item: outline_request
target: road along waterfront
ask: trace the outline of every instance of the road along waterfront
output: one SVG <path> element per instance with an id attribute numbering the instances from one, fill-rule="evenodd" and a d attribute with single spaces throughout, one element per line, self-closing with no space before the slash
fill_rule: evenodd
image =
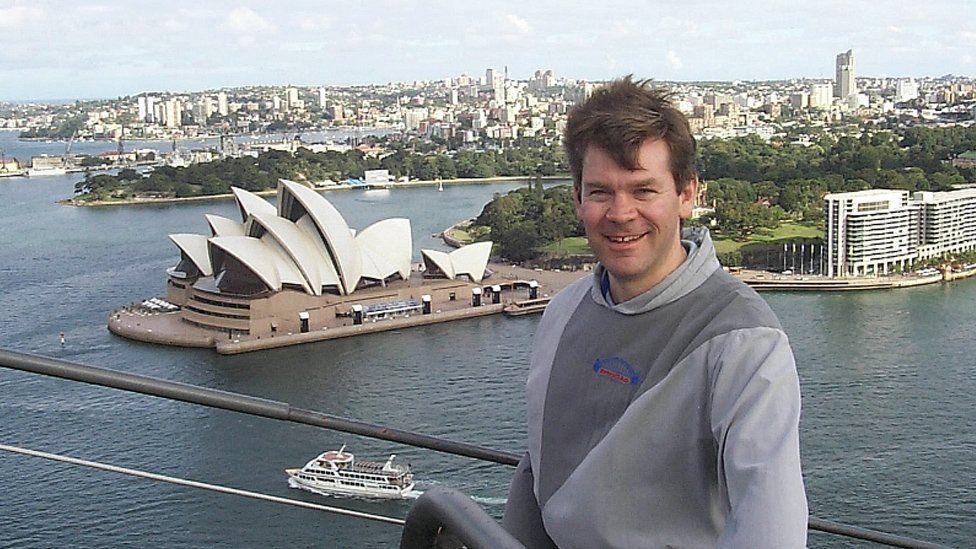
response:
<path id="1" fill-rule="evenodd" d="M 157 294 L 178 254 L 165 235 L 178 232 L 207 232 L 201 214 L 237 215 L 233 202 L 99 209 L 58 207 L 53 199 L 69 194 L 78 175 L 0 182 L 0 345 L 24 351 L 264 397 L 330 413 L 512 451 L 524 448 L 524 385 L 528 351 L 538 318 L 492 316 L 233 356 L 130 342 L 112 335 L 104 327 L 105 315 L 119 304 Z M 970 358 L 976 354 L 976 284 L 972 279 L 889 292 L 763 294 L 780 317 L 796 353 L 804 400 L 801 433 L 805 478 L 813 515 L 963 547 L 975 537 L 973 467 L 976 378 Z M 509 468 L 173 402 L 0 370 L 0 442 L 224 485 L 402 517 L 407 504 L 323 499 L 289 490 L 281 469 L 343 442 L 362 456 L 396 453 L 411 464 L 420 483 L 449 485 L 474 495 L 498 516 L 511 472 Z M 321 544 L 348 547 L 385 547 L 395 544 L 399 532 L 389 527 L 37 461 L 8 455 L 0 456 L 1 546 L 203 545 L 221 547 Z M 343 192 L 328 195 L 353 226 L 362 227 L 380 219 L 403 215 L 413 221 L 414 247 L 448 248 L 432 235 L 462 218 L 475 216 L 501 185 L 393 189 L 388 193 Z M 811 547 L 844 546 L 837 537 L 812 535 Z"/>

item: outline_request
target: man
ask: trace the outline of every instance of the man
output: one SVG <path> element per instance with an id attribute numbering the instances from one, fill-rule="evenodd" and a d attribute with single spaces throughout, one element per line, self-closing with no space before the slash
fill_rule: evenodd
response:
<path id="1" fill-rule="evenodd" d="M 726 273 L 719 265 L 707 229 L 681 229 L 681 220 L 690 217 L 696 191 L 695 144 L 685 117 L 670 104 L 668 96 L 628 77 L 598 90 L 570 114 L 564 141 L 573 175 L 577 212 L 599 264 L 593 273 L 556 294 L 538 327 L 527 387 L 528 449 L 515 474 L 502 524 L 528 547 L 804 547 L 806 538 L 807 509 L 800 467 L 798 433 L 801 394 L 788 340 L 772 311 L 756 293 Z"/>

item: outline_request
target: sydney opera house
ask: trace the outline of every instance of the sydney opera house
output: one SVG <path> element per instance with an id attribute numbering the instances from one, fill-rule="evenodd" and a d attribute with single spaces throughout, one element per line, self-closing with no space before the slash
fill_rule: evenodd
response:
<path id="1" fill-rule="evenodd" d="M 131 338 L 178 345 L 213 346 L 220 340 L 269 338 L 360 325 L 392 318 L 417 317 L 499 304 L 499 286 L 482 287 L 492 243 L 480 242 L 448 252 L 421 250 L 421 263 L 414 265 L 410 221 L 403 218 L 384 219 L 358 231 L 351 229 L 336 208 L 320 194 L 301 184 L 281 179 L 277 191 L 277 207 L 262 198 L 237 187 L 233 191 L 242 221 L 206 214 L 210 234 L 174 234 L 169 237 L 181 252 L 178 263 L 167 270 L 166 300 L 157 300 L 169 306 L 167 325 L 157 325 L 154 333 L 150 320 L 133 324 L 132 317 L 138 307 L 114 312 L 109 324 L 112 331 Z"/>

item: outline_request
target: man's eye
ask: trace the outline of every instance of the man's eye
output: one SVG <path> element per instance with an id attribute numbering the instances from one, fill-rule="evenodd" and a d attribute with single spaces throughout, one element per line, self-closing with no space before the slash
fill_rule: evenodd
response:
<path id="1" fill-rule="evenodd" d="M 647 187 L 643 187 L 635 190 L 635 195 L 639 197 L 647 197 L 652 195 L 655 193 L 654 189 Z"/>

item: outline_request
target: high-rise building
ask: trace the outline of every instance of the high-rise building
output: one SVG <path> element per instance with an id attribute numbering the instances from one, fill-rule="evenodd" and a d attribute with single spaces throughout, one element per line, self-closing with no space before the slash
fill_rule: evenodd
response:
<path id="1" fill-rule="evenodd" d="M 155 114 L 155 97 L 144 95 L 137 98 L 138 116 L 138 120 L 141 122 L 152 122 L 158 119 Z"/>
<path id="2" fill-rule="evenodd" d="M 324 110 L 326 108 L 327 104 L 326 90 L 325 87 L 320 87 L 318 90 L 318 95 L 319 107 Z"/>
<path id="3" fill-rule="evenodd" d="M 303 107 L 300 104 L 298 88 L 290 87 L 286 89 L 285 98 L 285 109 L 290 110 Z"/>
<path id="4" fill-rule="evenodd" d="M 140 96 L 137 98 L 138 118 L 139 122 L 145 122 L 147 118 L 148 114 L 147 103 L 147 96 Z"/>
<path id="5" fill-rule="evenodd" d="M 213 112 L 212 103 L 210 98 L 205 96 L 200 99 L 192 108 L 192 112 L 194 120 L 197 124 L 205 124 Z"/>
<path id="6" fill-rule="evenodd" d="M 830 106 L 833 98 L 832 87 L 830 83 L 817 83 L 812 85 L 809 98 L 809 104 L 810 108 L 826 108 Z"/>
<path id="7" fill-rule="evenodd" d="M 217 96 L 218 108 L 217 106 L 218 113 L 222 116 L 227 116 L 229 113 L 228 98 L 226 92 L 220 91 Z"/>
<path id="8" fill-rule="evenodd" d="M 177 98 L 172 98 L 163 104 L 164 120 L 166 128 L 179 128 L 182 124 L 182 113 L 183 107 L 181 101 Z"/>
<path id="9" fill-rule="evenodd" d="M 836 73 L 834 87 L 834 97 L 845 98 L 857 91 L 855 79 L 855 63 L 853 50 L 849 49 L 848 51 L 837 55 L 836 60 Z"/>
<path id="10" fill-rule="evenodd" d="M 429 116 L 427 108 L 409 108 L 404 111 L 404 125 L 407 130 L 415 130 L 419 129 L 421 122 L 427 120 Z"/>
<path id="11" fill-rule="evenodd" d="M 919 94 L 918 85 L 911 77 L 907 79 L 899 79 L 896 83 L 896 94 L 895 101 L 900 102 L 909 101 L 918 98 Z"/>

